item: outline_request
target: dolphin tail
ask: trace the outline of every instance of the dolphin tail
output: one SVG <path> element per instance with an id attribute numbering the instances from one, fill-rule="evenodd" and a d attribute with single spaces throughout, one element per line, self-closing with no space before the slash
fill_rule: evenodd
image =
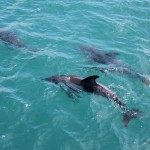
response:
<path id="1" fill-rule="evenodd" d="M 137 73 L 137 77 L 144 83 L 147 85 L 150 85 L 150 74 L 143 74 Z"/>
<path id="2" fill-rule="evenodd" d="M 125 127 L 127 127 L 130 120 L 133 119 L 137 118 L 141 116 L 142 116 L 143 112 L 138 109 L 133 109 L 129 110 L 125 110 L 124 114 L 123 115 L 123 122 Z"/>

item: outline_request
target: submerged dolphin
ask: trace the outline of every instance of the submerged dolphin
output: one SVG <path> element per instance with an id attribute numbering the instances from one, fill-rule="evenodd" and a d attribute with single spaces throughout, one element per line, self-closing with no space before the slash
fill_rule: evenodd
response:
<path id="1" fill-rule="evenodd" d="M 43 80 L 57 84 L 61 85 L 63 84 L 68 88 L 67 92 L 70 96 L 71 93 L 77 93 L 81 90 L 91 93 L 93 93 L 97 95 L 100 95 L 107 98 L 112 100 L 117 104 L 119 105 L 123 112 L 123 122 L 126 127 L 131 119 L 136 118 L 141 115 L 142 112 L 140 110 L 136 109 L 130 109 L 132 110 L 127 109 L 125 105 L 114 92 L 105 86 L 101 84 L 96 82 L 96 79 L 100 76 L 93 75 L 95 76 L 90 76 L 86 78 L 84 78 L 76 76 L 70 76 L 60 75 L 58 76 L 53 76 L 43 79 Z"/>
<path id="2" fill-rule="evenodd" d="M 18 47 L 26 47 L 26 45 L 19 39 L 17 37 L 15 33 L 5 30 L 0 30 L 0 40 L 1 40 L 8 44 L 11 44 Z"/>
<path id="3" fill-rule="evenodd" d="M 79 46 L 80 49 L 89 56 L 89 58 L 96 62 L 100 63 L 101 64 L 107 64 L 105 65 L 111 64 L 115 64 L 117 66 L 124 66 L 126 65 L 122 63 L 115 59 L 116 56 L 120 54 L 115 52 L 110 53 L 112 52 L 108 53 L 104 53 L 97 49 L 92 47 L 86 46 Z"/>
<path id="4" fill-rule="evenodd" d="M 99 71 L 103 73 L 107 73 L 110 72 L 122 74 L 135 78 L 139 78 L 141 81 L 147 85 L 150 85 L 150 74 L 144 74 L 137 72 L 135 72 L 135 71 L 128 68 L 118 67 L 114 68 L 116 67 L 107 68 L 98 66 L 83 66 L 83 68 L 94 69 Z"/>
<path id="5" fill-rule="evenodd" d="M 31 48 L 26 45 L 18 38 L 14 32 L 9 31 L 0 29 L 0 40 L 7 44 L 15 46 L 21 48 L 25 48 L 32 51 L 36 51 L 36 49 Z"/>
<path id="6" fill-rule="evenodd" d="M 102 72 L 114 72 L 127 75 L 133 77 L 139 78 L 141 81 L 147 85 L 150 85 L 150 75 L 148 74 L 146 75 L 142 73 L 131 69 L 121 62 L 115 59 L 116 56 L 120 54 L 116 53 L 103 53 L 99 50 L 95 48 L 86 46 L 80 46 L 79 48 L 84 52 L 93 60 L 98 63 L 107 65 L 109 64 L 113 64 L 117 67 L 111 68 L 94 67 L 88 67 L 91 68 L 96 69 L 101 71 Z"/>

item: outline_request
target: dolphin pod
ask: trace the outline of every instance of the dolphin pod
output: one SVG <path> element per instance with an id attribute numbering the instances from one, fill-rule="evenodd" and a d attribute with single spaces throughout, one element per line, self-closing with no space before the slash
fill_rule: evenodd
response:
<path id="1" fill-rule="evenodd" d="M 143 112 L 137 109 L 128 109 L 126 106 L 120 99 L 116 94 L 116 93 L 111 90 L 105 86 L 101 84 L 96 82 L 96 80 L 99 76 L 96 75 L 87 77 L 88 78 L 84 78 L 77 76 L 55 75 L 57 76 L 53 76 L 43 79 L 43 80 L 54 83 L 60 85 L 61 88 L 65 90 L 66 93 L 70 96 L 74 98 L 76 98 L 80 97 L 80 92 L 83 91 L 96 94 L 104 97 L 111 100 L 118 105 L 119 105 L 123 113 L 123 123 L 126 128 L 130 120 L 138 117 L 142 115 L 144 113 Z M 92 67 L 93 69 L 97 69 L 101 71 L 102 72 L 115 72 L 123 74 L 141 79 L 141 81 L 148 85 L 150 85 L 150 81 L 147 77 L 150 75 L 145 75 L 130 69 L 123 63 L 115 59 L 116 56 L 120 54 L 116 53 L 104 53 L 99 51 L 98 49 L 86 46 L 80 46 L 80 49 L 84 52 L 93 60 L 98 63 L 107 65 L 112 64 L 113 64 L 118 67 L 116 68 L 108 68 Z M 15 33 L 5 30 L 1 30 L 0 28 L 0 40 L 7 44 L 15 46 L 19 48 L 25 48 L 32 51 L 36 51 L 36 49 L 32 49 L 27 46 L 17 37 Z"/>
<path id="2" fill-rule="evenodd" d="M 85 68 L 90 68 L 98 70 L 104 73 L 111 72 L 113 72 L 127 75 L 128 76 L 140 79 L 141 81 L 147 85 L 150 85 L 150 74 L 144 74 L 138 71 L 133 70 L 128 67 L 123 63 L 115 59 L 116 56 L 120 54 L 118 53 L 104 53 L 98 49 L 92 47 L 86 46 L 79 46 L 79 49 L 84 52 L 84 53 L 88 55 L 89 58 L 98 63 L 107 65 L 112 64 L 113 64 L 117 67 L 105 68 L 104 68 L 97 66 L 87 67 Z"/>
<path id="3" fill-rule="evenodd" d="M 67 88 L 67 94 L 71 95 L 75 94 L 79 94 L 80 91 L 86 91 L 84 92 L 94 93 L 94 94 L 102 96 L 108 99 L 110 99 L 115 103 L 119 105 L 123 112 L 123 122 L 126 128 L 130 120 L 138 117 L 142 115 L 142 111 L 141 111 L 137 109 L 128 109 L 126 106 L 119 98 L 116 94 L 116 93 L 111 90 L 105 86 L 101 84 L 96 82 L 96 79 L 100 76 L 95 75 L 84 78 L 77 76 L 67 75 L 61 75 L 57 76 L 57 75 L 55 76 L 48 77 L 44 79 L 43 80 L 57 84 L 61 86 L 62 88 L 62 84 L 66 86 Z"/>

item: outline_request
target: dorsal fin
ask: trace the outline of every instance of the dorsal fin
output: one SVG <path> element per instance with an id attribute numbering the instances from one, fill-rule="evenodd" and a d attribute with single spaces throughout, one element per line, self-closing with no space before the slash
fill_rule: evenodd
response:
<path id="1" fill-rule="evenodd" d="M 88 77 L 83 79 L 81 82 L 82 85 L 87 84 L 93 85 L 97 85 L 96 80 L 96 79 L 100 77 L 96 75 L 92 75 L 94 76 L 90 76 Z"/>
<path id="2" fill-rule="evenodd" d="M 94 86 L 97 85 L 96 80 L 95 82 L 96 78 L 100 77 L 96 75 L 93 76 L 90 76 L 86 78 L 81 81 L 81 85 L 85 91 L 90 92 L 94 92 Z"/>

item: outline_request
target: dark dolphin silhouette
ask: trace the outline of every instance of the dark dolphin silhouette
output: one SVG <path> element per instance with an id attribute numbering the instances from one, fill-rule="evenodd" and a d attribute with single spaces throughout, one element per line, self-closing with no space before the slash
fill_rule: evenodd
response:
<path id="1" fill-rule="evenodd" d="M 87 92 L 97 94 L 95 95 L 100 95 L 107 98 L 112 100 L 117 104 L 119 105 L 123 112 L 123 122 L 126 127 L 131 119 L 136 118 L 142 114 L 142 113 L 140 110 L 136 109 L 132 109 L 130 110 L 126 108 L 126 106 L 119 98 L 116 94 L 116 93 L 111 90 L 105 86 L 101 84 L 96 82 L 96 80 L 99 76 L 96 75 L 87 77 L 88 78 L 84 78 L 77 76 L 70 76 L 60 75 L 58 76 L 53 76 L 43 79 L 43 80 L 57 84 L 61 85 L 59 86 L 65 85 L 67 88 L 67 93 L 70 95 L 74 95 L 71 93 L 75 93 L 76 94 L 80 92 L 80 89 L 82 92 L 82 90 Z"/>
<path id="2" fill-rule="evenodd" d="M 144 74 L 138 71 L 136 71 L 132 69 L 131 69 L 123 63 L 115 59 L 116 56 L 120 54 L 118 53 L 111 52 L 109 53 L 104 53 L 101 51 L 95 48 L 87 46 L 79 46 L 80 49 L 89 56 L 92 60 L 101 64 L 110 65 L 108 64 L 113 64 L 117 67 L 105 68 L 104 68 L 97 66 L 99 67 L 93 66 L 95 67 L 85 67 L 87 68 L 91 68 L 96 69 L 104 73 L 109 72 L 113 72 L 127 75 L 133 77 L 138 78 L 144 83 L 147 85 L 150 85 L 150 74 Z"/>
<path id="3" fill-rule="evenodd" d="M 19 47 L 23 47 L 23 48 L 27 46 L 19 39 L 18 38 L 15 33 L 8 31 L 4 30 L 0 30 L 0 40 L 1 40 L 7 44 L 9 44 Z"/>
<path id="4" fill-rule="evenodd" d="M 14 32 L 9 31 L 0 29 L 0 40 L 4 42 L 6 44 L 12 45 L 15 46 L 19 48 L 23 48 L 27 49 L 31 51 L 37 51 L 37 49 L 34 49 L 29 47 L 18 38 Z"/>
<path id="5" fill-rule="evenodd" d="M 115 59 L 116 56 L 120 54 L 119 53 L 113 52 L 108 53 L 104 53 L 101 51 L 95 48 L 87 46 L 79 46 L 79 47 L 84 53 L 88 55 L 89 58 L 98 63 L 107 65 L 109 64 L 113 64 L 120 67 L 120 66 L 124 66 L 126 65 L 121 62 Z"/>

